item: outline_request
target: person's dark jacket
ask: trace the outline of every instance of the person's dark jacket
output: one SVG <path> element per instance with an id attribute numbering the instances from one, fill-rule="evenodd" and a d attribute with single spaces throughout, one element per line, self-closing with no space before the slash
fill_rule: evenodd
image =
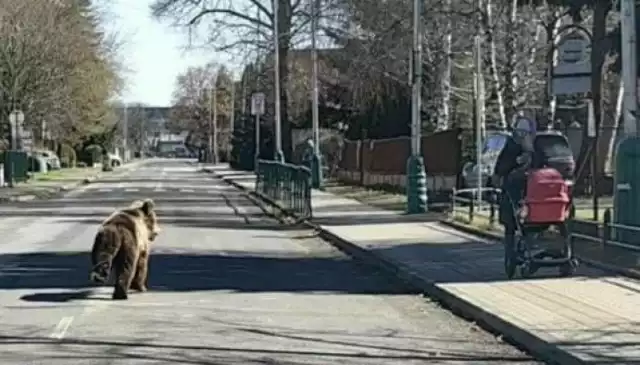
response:
<path id="1" fill-rule="evenodd" d="M 494 176 L 499 177 L 501 181 L 500 187 L 502 191 L 500 199 L 500 220 L 503 225 L 511 227 L 515 226 L 515 220 L 513 214 L 513 203 L 519 201 L 524 193 L 524 189 L 526 185 L 524 171 L 526 168 L 526 161 L 521 161 L 522 157 L 527 154 L 525 149 L 511 137 L 510 137 L 498 157 L 496 163 L 494 170 Z"/>
<path id="2" fill-rule="evenodd" d="M 501 151 L 497 159 L 496 164 L 494 170 L 494 175 L 498 176 L 504 180 L 518 165 L 518 157 L 523 153 L 523 149 L 521 145 L 516 142 L 513 137 L 509 137 L 504 147 Z"/>

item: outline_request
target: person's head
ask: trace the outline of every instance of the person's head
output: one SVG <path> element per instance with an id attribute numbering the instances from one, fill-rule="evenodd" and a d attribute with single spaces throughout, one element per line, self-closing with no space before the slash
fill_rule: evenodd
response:
<path id="1" fill-rule="evenodd" d="M 520 118 L 513 124 L 513 137 L 516 142 L 521 145 L 525 148 L 530 149 L 533 147 L 533 140 L 535 136 L 536 130 L 536 122 L 525 118 Z"/>

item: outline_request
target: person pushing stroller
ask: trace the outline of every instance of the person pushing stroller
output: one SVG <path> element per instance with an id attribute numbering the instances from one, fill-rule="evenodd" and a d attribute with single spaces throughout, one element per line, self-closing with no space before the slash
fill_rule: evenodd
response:
<path id="1" fill-rule="evenodd" d="M 493 186 L 499 186 L 503 193 L 500 194 L 499 205 L 499 221 L 504 226 L 505 244 L 509 245 L 513 245 L 517 224 L 513 209 L 512 201 L 519 201 L 523 196 L 526 185 L 526 171 L 530 166 L 532 162 L 534 149 L 534 140 L 537 128 L 535 122 L 527 119 L 520 119 L 513 125 L 513 130 L 512 137 L 509 137 L 504 147 L 500 153 L 497 159 L 492 180 Z"/>
<path id="2" fill-rule="evenodd" d="M 570 237 L 567 233 L 567 219 L 569 215 L 571 203 L 570 192 L 570 183 L 561 171 L 566 171 L 555 157 L 549 155 L 550 150 L 537 140 L 537 127 L 535 122 L 521 117 L 513 126 L 513 132 L 498 157 L 492 179 L 492 185 L 500 185 L 502 191 L 499 203 L 499 219 L 504 228 L 505 260 L 505 269 L 509 278 L 513 277 L 516 268 L 520 267 L 522 276 L 527 277 L 542 267 L 558 266 L 563 277 L 574 272 L 577 262 L 574 257 Z M 534 250 L 534 241 L 538 234 L 552 226 L 558 227 L 566 242 L 561 249 L 550 248 Z M 540 137 L 549 136 L 542 133 Z"/>

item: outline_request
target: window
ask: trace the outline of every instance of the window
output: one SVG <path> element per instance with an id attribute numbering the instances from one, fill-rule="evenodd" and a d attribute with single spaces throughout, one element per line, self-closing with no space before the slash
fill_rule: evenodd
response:
<path id="1" fill-rule="evenodd" d="M 534 146 L 534 150 L 542 155 L 542 157 L 546 159 L 556 157 L 572 157 L 572 151 L 567 141 L 563 136 L 559 135 L 546 135 L 538 135 L 535 139 Z"/>
<path id="2" fill-rule="evenodd" d="M 487 138 L 483 153 L 496 153 L 500 152 L 505 145 L 507 140 L 505 135 L 492 135 Z"/>

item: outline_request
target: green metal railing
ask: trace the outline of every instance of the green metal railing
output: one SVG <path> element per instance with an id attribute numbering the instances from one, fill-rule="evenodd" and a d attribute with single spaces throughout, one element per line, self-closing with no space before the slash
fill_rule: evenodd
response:
<path id="1" fill-rule="evenodd" d="M 279 204 L 284 209 L 294 214 L 300 218 L 312 218 L 311 195 L 312 184 L 311 177 L 311 170 L 307 167 L 274 161 L 260 160 L 258 162 L 256 186 L 256 192 Z"/>

